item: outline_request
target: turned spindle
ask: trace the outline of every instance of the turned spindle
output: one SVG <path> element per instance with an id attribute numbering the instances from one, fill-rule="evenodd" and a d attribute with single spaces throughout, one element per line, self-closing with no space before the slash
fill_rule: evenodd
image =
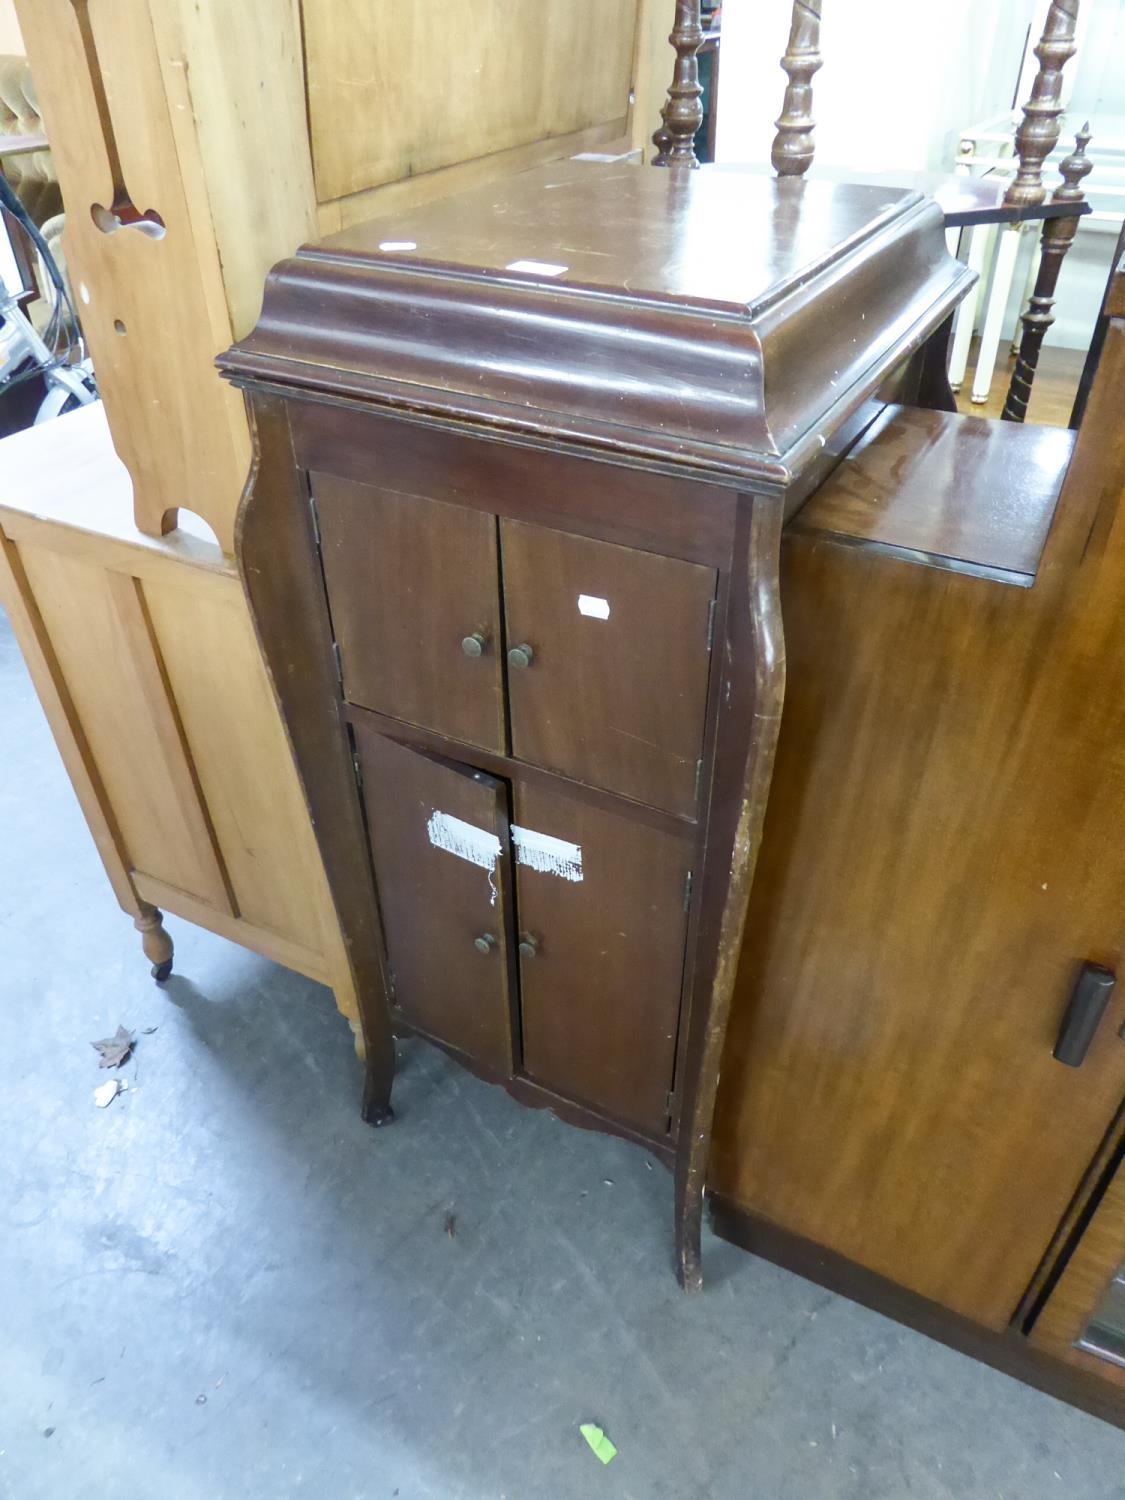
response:
<path id="1" fill-rule="evenodd" d="M 657 151 L 651 164 L 658 166 L 686 166 L 694 168 L 699 165 L 694 146 L 695 136 L 703 120 L 702 95 L 697 54 L 705 36 L 702 26 L 700 0 L 677 0 L 675 25 L 669 39 L 676 53 L 673 77 L 662 112 L 662 124 L 652 138 Z"/>
<path id="2" fill-rule="evenodd" d="M 787 49 L 780 63 L 788 78 L 781 115 L 775 122 L 777 131 L 771 151 L 771 163 L 779 176 L 801 176 L 810 168 L 814 153 L 812 105 L 812 78 L 822 64 L 819 43 L 821 15 L 821 0 L 795 0 Z"/>
<path id="3" fill-rule="evenodd" d="M 1021 315 L 1023 327 L 1017 359 L 1000 420 L 1020 422 L 1025 420 L 1040 353 L 1046 332 L 1054 321 L 1052 310 L 1061 266 L 1075 238 L 1079 217 L 1066 215 L 1046 220 L 1043 228 L 1040 266 L 1027 310 Z M 1081 182 L 1093 167 L 1085 153 L 1090 137 L 1088 122 L 1076 137 L 1075 149 L 1060 165 L 1063 180 L 1052 196 L 1052 203 L 1081 204 L 1084 198 Z"/>
<path id="4" fill-rule="evenodd" d="M 1052 0 L 1041 39 L 1034 50 L 1039 66 L 1030 97 L 1023 107 L 1024 118 L 1017 131 L 1015 143 L 1019 163 L 1018 170 L 1005 195 L 1005 205 L 1012 207 L 1037 206 L 1047 197 L 1042 175 L 1043 164 L 1058 142 L 1063 109 L 1061 99 L 1063 67 L 1076 51 L 1075 36 L 1079 0 Z"/>

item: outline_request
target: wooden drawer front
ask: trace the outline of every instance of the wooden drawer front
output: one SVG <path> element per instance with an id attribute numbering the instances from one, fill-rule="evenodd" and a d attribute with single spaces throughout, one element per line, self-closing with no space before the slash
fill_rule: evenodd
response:
<path id="1" fill-rule="evenodd" d="M 686 924 L 685 899 L 691 847 L 686 841 L 553 791 L 515 786 L 515 844 L 524 1072 L 558 1093 L 653 1134 L 666 1131 L 680 1005 Z M 568 859 L 566 849 L 539 846 L 536 834 L 577 846 L 579 856 Z"/>
<path id="2" fill-rule="evenodd" d="M 717 575 L 707 567 L 505 519 L 500 522 L 513 754 L 518 758 L 687 817 L 695 813 L 709 671 L 711 618 Z M 512 648 L 530 647 L 530 666 L 512 665 Z"/>
<path id="3" fill-rule="evenodd" d="M 396 493 L 316 473 L 311 478 L 321 540 L 323 564 L 345 695 L 350 701 L 465 742 L 500 752 L 505 750 L 503 687 L 500 654 L 499 590 L 495 517 L 472 509 Z M 467 655 L 461 643 L 475 635 L 480 638 L 480 655 Z"/>
<path id="4" fill-rule="evenodd" d="M 511 1016 L 508 985 L 509 935 L 506 930 L 509 872 L 506 794 L 504 784 L 482 773 L 403 746 L 363 725 L 355 728 L 384 934 L 393 977 L 395 1005 L 411 1025 L 454 1047 L 503 1076 L 511 1075 Z M 489 866 L 487 846 L 490 837 L 497 840 L 501 851 Z M 491 939 L 486 952 L 479 951 L 477 941 Z"/>

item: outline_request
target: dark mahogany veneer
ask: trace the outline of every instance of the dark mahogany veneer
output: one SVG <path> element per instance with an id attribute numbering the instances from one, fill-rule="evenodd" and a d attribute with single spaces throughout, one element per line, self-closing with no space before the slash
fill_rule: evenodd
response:
<path id="1" fill-rule="evenodd" d="M 947 321 L 970 276 L 945 251 L 940 209 L 917 193 L 577 162 L 537 170 L 310 246 L 271 273 L 259 327 L 220 364 L 249 393 L 258 450 L 239 525 L 239 565 L 290 734 L 354 968 L 367 1052 L 366 1117 L 388 1119 L 395 1031 L 415 1029 L 527 1102 L 642 1142 L 676 1168 L 678 1274 L 698 1285 L 701 1204 L 719 1062 L 773 759 L 785 680 L 777 571 L 781 525 L 879 410 L 875 395 L 927 380 L 926 343 Z"/>

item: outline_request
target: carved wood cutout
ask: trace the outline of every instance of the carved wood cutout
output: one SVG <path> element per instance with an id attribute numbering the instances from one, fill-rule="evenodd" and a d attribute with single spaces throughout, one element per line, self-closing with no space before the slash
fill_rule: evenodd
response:
<path id="1" fill-rule="evenodd" d="M 1029 100 L 1023 107 L 1024 118 L 1016 134 L 1016 146 L 1019 168 L 1005 195 L 1005 204 L 1009 206 L 1033 206 L 1044 202 L 1047 193 L 1042 180 L 1043 164 L 1058 142 L 1060 131 L 1062 74 L 1065 64 L 1076 52 L 1075 37 L 1079 0 L 1052 0 L 1041 39 L 1034 50 L 1040 64 Z"/>
<path id="2" fill-rule="evenodd" d="M 658 151 L 651 164 L 658 166 L 680 165 L 695 168 L 699 163 L 694 147 L 695 136 L 703 120 L 702 97 L 697 54 L 705 36 L 702 26 L 700 0 L 677 0 L 675 24 L 669 40 L 676 52 L 673 77 L 662 113 L 662 125 L 652 137 Z"/>
<path id="3" fill-rule="evenodd" d="M 150 238 L 161 239 L 166 232 L 163 218 L 154 208 L 139 211 L 127 189 L 97 51 L 97 46 L 89 13 L 89 0 L 71 0 L 77 20 L 107 156 L 113 189 L 113 199 L 109 208 L 96 202 L 90 208 L 91 219 L 101 232 L 110 234 L 129 227 Z"/>
<path id="4" fill-rule="evenodd" d="M 1033 292 L 1027 310 L 1021 314 L 1023 327 L 1018 354 L 1001 418 L 1005 421 L 1021 422 L 1025 420 L 1040 353 L 1046 332 L 1054 321 L 1052 308 L 1062 263 L 1075 239 L 1079 221 L 1077 217 L 1066 217 L 1046 220 L 1043 228 L 1041 259 Z M 1085 155 L 1090 138 L 1088 122 L 1076 136 L 1075 150 L 1060 163 L 1063 180 L 1052 196 L 1052 201 L 1080 204 L 1085 196 L 1080 183 L 1092 169 L 1092 163 Z"/>
<path id="5" fill-rule="evenodd" d="M 775 122 L 777 130 L 771 153 L 771 162 L 779 176 L 799 176 L 805 173 L 813 162 L 814 148 L 813 135 L 815 123 L 811 114 L 813 77 L 824 61 L 819 51 L 821 0 L 794 0 L 788 46 L 780 64 L 788 76 L 781 115 Z"/>

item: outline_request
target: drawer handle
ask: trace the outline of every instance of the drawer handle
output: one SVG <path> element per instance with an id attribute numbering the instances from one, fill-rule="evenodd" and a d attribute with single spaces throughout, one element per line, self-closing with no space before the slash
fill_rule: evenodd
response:
<path id="1" fill-rule="evenodd" d="M 1082 1065 L 1108 1003 L 1115 983 L 1115 976 L 1112 971 L 1091 963 L 1083 965 L 1062 1022 L 1053 1054 L 1054 1058 L 1065 1065 L 1076 1068 Z"/>
<path id="2" fill-rule="evenodd" d="M 478 936 L 474 940 L 474 945 L 478 952 L 488 955 L 496 946 L 497 941 L 494 935 L 486 932 Z"/>
<path id="3" fill-rule="evenodd" d="M 539 953 L 539 942 L 533 935 L 526 933 L 521 936 L 518 946 L 518 950 L 521 956 L 526 959 L 533 959 Z"/>
<path id="4" fill-rule="evenodd" d="M 521 644 L 510 649 L 508 653 L 508 661 L 510 666 L 517 669 L 525 669 L 531 666 L 534 656 L 533 648 L 527 644 Z"/>
<path id="5" fill-rule="evenodd" d="M 488 645 L 487 637 L 480 632 L 474 632 L 461 640 L 461 649 L 465 655 L 472 658 L 480 658 L 484 653 Z"/>

